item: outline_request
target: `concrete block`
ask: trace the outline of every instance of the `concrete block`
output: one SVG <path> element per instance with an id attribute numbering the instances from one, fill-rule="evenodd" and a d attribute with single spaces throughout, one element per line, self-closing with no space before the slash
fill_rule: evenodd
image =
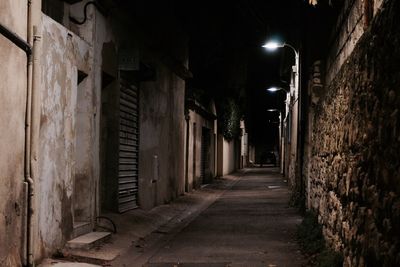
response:
<path id="1" fill-rule="evenodd" d="M 46 259 L 37 267 L 100 267 L 100 265 L 95 265 L 86 263 L 72 262 L 61 261 L 57 260 L 50 259 Z"/>
<path id="2" fill-rule="evenodd" d="M 92 230 L 91 223 L 89 222 L 75 222 L 73 226 L 73 229 L 72 238 L 75 238 L 86 234 L 91 232 Z"/>
<path id="3" fill-rule="evenodd" d="M 74 249 L 89 249 L 105 241 L 109 238 L 110 238 L 111 234 L 110 232 L 93 232 L 86 234 L 73 239 L 67 242 L 67 248 Z"/>

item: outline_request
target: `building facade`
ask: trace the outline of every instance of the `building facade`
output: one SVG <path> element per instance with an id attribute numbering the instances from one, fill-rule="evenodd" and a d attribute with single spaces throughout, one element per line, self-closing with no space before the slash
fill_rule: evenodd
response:
<path id="1" fill-rule="evenodd" d="M 33 1 L 29 7 L 26 1 L 1 1 L 1 14 L 2 36 L 0 42 L 2 63 L 8 68 L 1 74 L 2 84 L 1 128 L 10 130 L 4 131 L 0 143 L 4 158 L 1 168 L 1 196 L 5 198 L 0 207 L 1 219 L 0 234 L 0 266 L 28 265 L 61 249 L 68 240 L 91 231 L 98 216 L 104 212 L 125 212 L 138 207 L 146 209 L 168 202 L 185 192 L 184 163 L 185 133 L 184 101 L 185 80 L 191 76 L 187 66 L 187 39 L 168 5 L 154 8 L 143 2 L 134 7 L 128 3 L 120 5 L 112 1 Z M 136 12 L 134 21 L 129 17 L 133 8 Z M 161 41 L 168 46 L 161 49 L 157 45 Z M 164 19 L 163 29 L 159 26 L 158 19 Z M 152 17 L 154 25 L 144 21 Z"/>

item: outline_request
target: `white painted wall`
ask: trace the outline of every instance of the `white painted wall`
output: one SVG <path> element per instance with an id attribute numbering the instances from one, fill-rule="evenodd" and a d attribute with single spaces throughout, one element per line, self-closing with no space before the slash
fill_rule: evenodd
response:
<path id="1" fill-rule="evenodd" d="M 231 173 L 235 171 L 238 166 L 236 166 L 236 164 L 235 159 L 236 161 L 235 153 L 240 153 L 240 151 L 235 151 L 235 142 L 234 140 L 228 141 L 220 134 L 218 136 L 218 169 L 217 167 L 218 172 L 218 176 L 223 176 Z"/>

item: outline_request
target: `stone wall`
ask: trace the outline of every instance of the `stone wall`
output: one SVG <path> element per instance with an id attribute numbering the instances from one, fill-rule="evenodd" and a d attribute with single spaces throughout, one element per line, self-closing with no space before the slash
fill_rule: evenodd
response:
<path id="1" fill-rule="evenodd" d="M 330 48 L 330 52 L 326 61 L 327 73 L 326 82 L 331 82 L 334 78 L 350 55 L 371 21 L 371 18 L 375 16 L 381 7 L 383 0 L 345 0 L 343 4 L 343 8 L 337 20 L 331 36 Z"/>
<path id="2" fill-rule="evenodd" d="M 346 266 L 400 266 L 400 163 L 399 113 L 400 101 L 400 71 L 399 67 L 400 57 L 400 16 L 400 2 L 393 0 L 384 2 L 381 12 L 375 18 L 335 77 L 325 90 L 316 106 L 313 123 L 311 159 L 309 173 L 309 194 L 311 207 L 319 212 L 319 220 L 323 227 L 324 234 L 329 244 L 335 249 L 344 253 Z"/>

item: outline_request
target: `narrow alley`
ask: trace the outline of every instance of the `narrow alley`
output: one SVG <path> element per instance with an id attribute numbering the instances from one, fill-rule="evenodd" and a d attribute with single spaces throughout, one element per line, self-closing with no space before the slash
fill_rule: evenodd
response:
<path id="1" fill-rule="evenodd" d="M 302 221 L 297 211 L 289 206 L 289 191 L 277 168 L 255 168 L 245 170 L 212 204 L 189 222 L 182 222 L 167 232 L 162 232 L 163 238 L 152 247 L 145 246 L 145 250 L 134 246 L 118 259 L 111 263 L 111 266 L 142 266 L 157 267 L 190 266 L 194 267 L 207 266 L 213 267 L 240 266 L 302 266 L 305 262 L 295 241 L 295 227 Z M 220 190 L 221 185 L 214 185 L 214 190 Z"/>
<path id="2" fill-rule="evenodd" d="M 43 0 L 0 0 L 0 267 L 259 267 L 400 267 L 400 0 Z"/>

